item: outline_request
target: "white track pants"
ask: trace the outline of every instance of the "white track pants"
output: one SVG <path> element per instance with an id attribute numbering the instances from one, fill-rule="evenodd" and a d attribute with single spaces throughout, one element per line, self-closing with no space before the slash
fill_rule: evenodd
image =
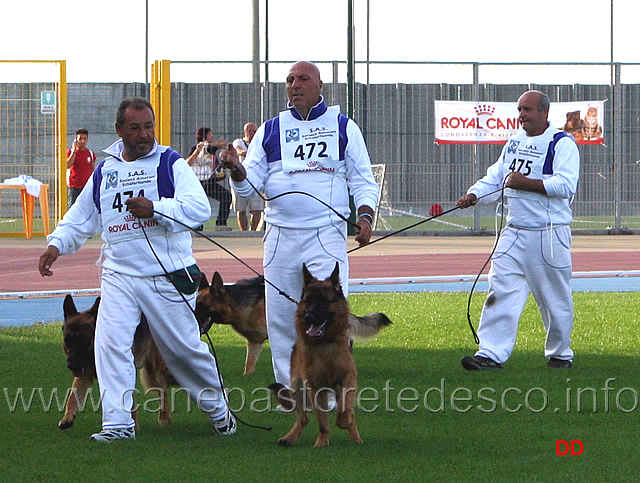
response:
<path id="1" fill-rule="evenodd" d="M 140 320 L 141 313 L 145 314 L 154 340 L 164 360 L 181 389 L 185 389 L 197 405 L 213 419 L 218 419 L 226 413 L 226 403 L 221 393 L 216 364 L 205 343 L 200 338 L 198 324 L 190 309 L 168 279 L 164 276 L 148 277 L 133 277 L 103 269 L 101 285 L 102 297 L 98 313 L 95 340 L 95 355 L 97 374 L 100 390 L 103 394 L 103 429 L 132 428 L 134 424 L 131 414 L 136 377 L 132 346 L 135 332 Z M 195 306 L 195 294 L 186 297 L 191 306 Z"/>
<path id="2" fill-rule="evenodd" d="M 480 342 L 476 355 L 490 358 L 496 362 L 503 363 L 508 360 L 516 342 L 519 320 L 530 291 L 532 292 L 537 303 L 547 335 L 545 345 L 545 356 L 571 360 L 574 354 L 570 347 L 570 335 L 573 324 L 573 304 L 571 286 L 571 232 L 569 226 L 559 226 L 552 229 L 536 231 L 507 227 L 502 232 L 493 258 L 489 275 L 489 291 L 483 309 L 478 331 Z"/>
<path id="3" fill-rule="evenodd" d="M 303 283 L 302 264 L 305 263 L 311 274 L 322 281 L 330 276 L 338 261 L 340 269 L 340 278 L 344 295 L 348 297 L 348 260 L 346 252 L 346 223 L 341 223 L 337 226 L 330 226 L 317 229 L 287 229 L 269 225 L 264 238 L 264 278 L 298 301 L 301 295 Z M 290 388 L 290 363 L 291 353 L 296 337 L 295 323 L 294 319 L 297 305 L 278 293 L 277 289 L 266 283 L 266 315 L 268 332 L 275 378 L 277 382 Z"/>

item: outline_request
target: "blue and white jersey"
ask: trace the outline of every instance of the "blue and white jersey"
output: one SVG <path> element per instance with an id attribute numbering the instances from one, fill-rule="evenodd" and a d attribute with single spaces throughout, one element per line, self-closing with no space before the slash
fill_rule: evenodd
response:
<path id="1" fill-rule="evenodd" d="M 269 120 L 259 127 L 250 145 L 243 165 L 247 173 L 247 180 L 239 183 L 232 181 L 232 186 L 241 197 L 249 197 L 254 193 L 253 186 L 270 198 L 292 191 L 308 193 L 334 208 L 346 218 L 350 214 L 349 193 L 353 196 L 357 208 L 365 204 L 375 210 L 378 200 L 379 188 L 375 181 L 371 168 L 371 161 L 360 129 L 353 121 L 339 113 L 339 106 L 329 107 L 322 100 L 311 109 L 307 119 L 303 120 L 295 108 L 291 107 L 275 118 Z M 268 202 L 265 208 L 265 222 L 285 228 L 318 228 L 334 224 L 342 221 L 322 203 L 305 194 L 289 194 Z"/>
<path id="2" fill-rule="evenodd" d="M 209 201 L 201 185 L 190 166 L 171 148 L 155 144 L 149 155 L 127 163 L 122 157 L 123 143 L 118 141 L 104 151 L 109 156 L 98 165 L 76 202 L 65 215 L 52 234 L 48 235 L 48 244 L 57 247 L 61 254 L 70 254 L 78 250 L 88 238 L 99 232 L 104 243 L 104 267 L 132 276 L 151 276 L 164 274 L 145 237 L 145 232 L 162 263 L 169 272 L 195 264 L 195 260 L 192 256 L 191 235 L 187 228 L 159 214 L 149 218 L 139 219 L 131 215 L 125 203 L 128 198 L 143 196 L 153 202 L 153 209 L 191 227 L 199 226 L 209 219 L 211 214 Z"/>
<path id="3" fill-rule="evenodd" d="M 546 191 L 546 195 L 523 190 L 505 189 L 505 196 L 508 200 L 507 222 L 517 227 L 532 229 L 543 229 L 551 225 L 566 225 L 571 223 L 572 219 L 571 201 L 576 192 L 579 178 L 580 160 L 578 148 L 573 138 L 564 132 L 549 125 L 543 134 L 529 138 L 522 129 L 507 141 L 497 162 L 489 167 L 485 176 L 468 189 L 467 193 L 480 197 L 501 188 L 507 176 L 516 171 L 532 179 L 542 180 Z M 499 194 L 485 198 L 479 202 L 495 201 Z"/>

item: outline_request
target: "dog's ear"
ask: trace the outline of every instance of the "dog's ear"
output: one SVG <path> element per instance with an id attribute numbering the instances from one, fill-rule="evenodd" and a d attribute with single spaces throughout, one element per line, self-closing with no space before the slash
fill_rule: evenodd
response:
<path id="1" fill-rule="evenodd" d="M 92 307 L 90 308 L 89 313 L 95 317 L 97 314 L 101 298 L 99 297 L 97 297 Z"/>
<path id="2" fill-rule="evenodd" d="M 304 285 L 308 285 L 314 278 L 307 268 L 305 263 L 303 263 L 302 268 Z"/>
<path id="3" fill-rule="evenodd" d="M 66 318 L 77 313 L 78 313 L 76 306 L 71 295 L 67 294 L 64 300 L 63 305 L 63 309 L 64 317 Z"/>
<path id="4" fill-rule="evenodd" d="M 206 276 L 202 271 L 202 276 L 200 280 L 200 281 L 199 289 L 204 289 L 209 287 L 209 283 L 207 278 Z"/>
<path id="5" fill-rule="evenodd" d="M 222 293 L 224 290 L 224 283 L 222 278 L 219 272 L 215 271 L 212 281 L 211 290 L 216 292 L 217 293 Z"/>
<path id="6" fill-rule="evenodd" d="M 340 286 L 339 268 L 339 264 L 337 261 L 334 269 L 330 277 L 331 283 L 335 286 Z"/>

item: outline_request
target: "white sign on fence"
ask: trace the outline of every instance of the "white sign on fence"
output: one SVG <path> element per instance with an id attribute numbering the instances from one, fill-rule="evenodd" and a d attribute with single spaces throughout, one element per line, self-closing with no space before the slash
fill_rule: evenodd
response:
<path id="1" fill-rule="evenodd" d="M 55 91 L 41 91 L 41 114 L 55 114 L 56 110 L 56 95 Z"/>

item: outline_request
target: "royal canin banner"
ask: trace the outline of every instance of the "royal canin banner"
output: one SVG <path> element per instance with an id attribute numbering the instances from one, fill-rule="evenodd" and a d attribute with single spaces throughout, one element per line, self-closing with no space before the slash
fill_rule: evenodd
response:
<path id="1" fill-rule="evenodd" d="M 435 101 L 436 144 L 503 144 L 521 128 L 518 118 L 517 104 L 512 102 Z M 581 101 L 579 102 L 561 102 L 551 103 L 548 120 L 555 127 L 573 135 L 578 144 L 604 144 L 604 101 Z"/>

